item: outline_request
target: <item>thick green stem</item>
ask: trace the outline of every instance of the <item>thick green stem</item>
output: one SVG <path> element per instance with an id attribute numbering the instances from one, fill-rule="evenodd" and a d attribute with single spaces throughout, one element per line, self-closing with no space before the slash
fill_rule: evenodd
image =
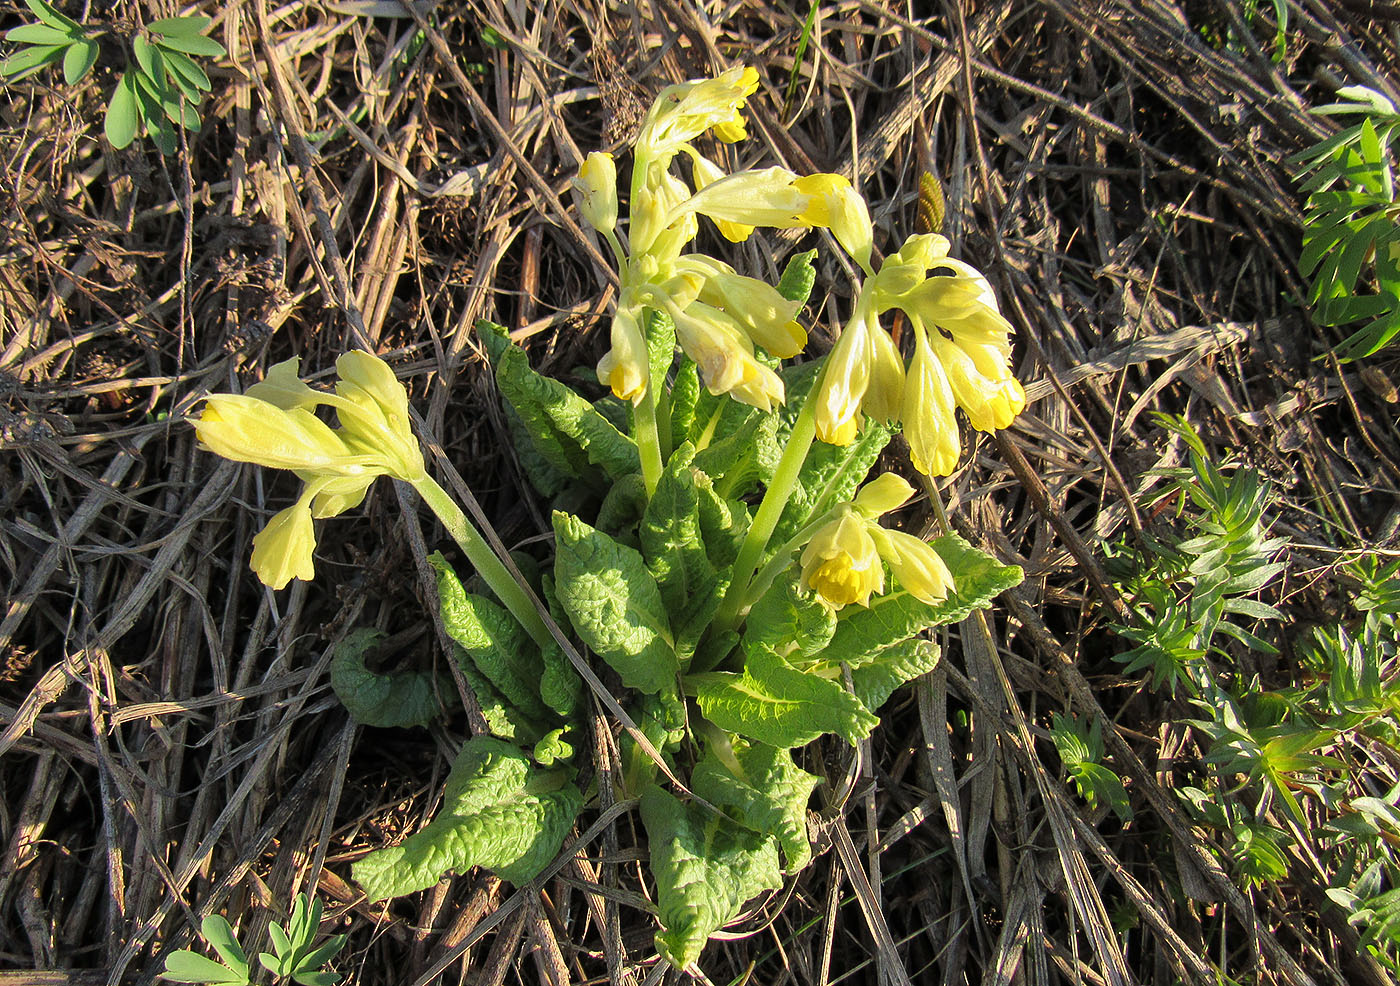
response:
<path id="1" fill-rule="evenodd" d="M 643 398 L 634 408 L 634 437 L 637 444 L 648 500 L 655 492 L 663 469 L 661 448 L 657 425 L 656 381 L 650 380 L 647 385 Z"/>
<path id="2" fill-rule="evenodd" d="M 545 625 L 533 601 L 466 516 L 464 512 L 443 488 L 427 475 L 411 484 L 433 511 L 462 550 L 476 571 L 540 647 L 547 647 L 553 643 L 553 637 Z"/>
<path id="3" fill-rule="evenodd" d="M 735 629 L 742 615 L 741 611 L 757 566 L 795 487 L 815 435 L 815 401 L 809 397 L 800 411 L 772 480 L 767 489 L 734 565 L 733 578 L 715 618 L 714 624 L 721 629 Z"/>

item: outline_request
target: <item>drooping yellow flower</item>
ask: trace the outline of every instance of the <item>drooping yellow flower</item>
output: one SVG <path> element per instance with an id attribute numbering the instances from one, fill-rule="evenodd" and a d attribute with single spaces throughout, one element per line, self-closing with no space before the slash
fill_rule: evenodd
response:
<path id="1" fill-rule="evenodd" d="M 712 79 L 694 81 L 668 87 L 659 94 L 640 127 L 636 143 L 638 152 L 649 158 L 669 158 L 687 144 L 709 130 L 722 140 L 733 143 L 746 137 L 745 124 L 741 111 L 748 96 L 758 89 L 759 79 L 755 68 L 735 66 Z"/>
<path id="2" fill-rule="evenodd" d="M 952 573 L 936 550 L 919 538 L 906 533 L 872 525 L 870 532 L 880 555 L 889 565 L 895 578 L 902 587 L 920 601 L 930 604 L 943 602 L 954 585 Z"/>
<path id="3" fill-rule="evenodd" d="M 848 180 L 838 174 L 815 174 L 797 179 L 794 184 L 797 189 L 812 197 L 806 213 L 814 226 L 829 228 L 844 250 L 866 271 L 870 271 L 870 260 L 873 247 L 873 228 L 865 201 L 853 188 Z"/>
<path id="4" fill-rule="evenodd" d="M 736 320 L 722 311 L 699 300 L 682 309 L 673 306 L 669 309 L 675 324 L 677 340 L 681 348 L 698 366 L 702 380 L 712 394 L 728 393 L 737 400 L 767 411 L 784 400 L 783 384 L 774 371 L 756 361 L 750 340 Z"/>
<path id="5" fill-rule="evenodd" d="M 383 475 L 413 483 L 426 477 L 422 455 L 411 426 L 406 392 L 386 363 L 368 352 L 349 352 L 338 358 L 336 394 L 313 390 L 297 377 L 298 360 L 294 358 L 271 368 L 263 382 L 250 387 L 247 393 L 209 395 L 201 415 L 192 422 L 201 444 L 227 459 L 294 471 L 306 484 L 296 504 L 279 512 L 255 538 L 252 567 L 264 583 L 279 590 L 292 578 L 310 579 L 313 573 L 312 554 L 315 544 L 312 519 L 336 515 L 359 504 L 375 478 Z M 313 408 L 321 403 L 335 408 L 340 427 L 332 428 L 315 416 Z"/>
<path id="6" fill-rule="evenodd" d="M 865 412 L 885 422 L 898 417 L 905 388 L 904 364 L 891 338 L 878 324 L 868 307 L 858 305 L 858 309 L 833 348 L 810 399 L 815 400 L 815 423 L 817 437 L 830 444 L 846 445 L 855 438 Z"/>
<path id="7" fill-rule="evenodd" d="M 789 358 L 801 351 L 807 340 L 806 332 L 795 319 L 802 303 L 787 300 L 774 287 L 760 280 L 740 275 L 723 262 L 702 255 L 693 254 L 680 257 L 676 269 L 695 273 L 699 300 L 726 313 L 738 323 L 751 340 L 778 358 Z"/>
<path id="8" fill-rule="evenodd" d="M 650 373 L 645 339 L 641 328 L 630 309 L 619 307 L 614 317 L 610 331 L 611 347 L 598 364 L 597 371 L 599 381 L 609 386 L 616 397 L 636 404 L 644 398 Z"/>
<path id="9" fill-rule="evenodd" d="M 954 398 L 948 381 L 928 342 L 927 335 L 921 326 L 915 325 L 915 351 L 907 375 L 902 413 L 903 433 L 909 445 L 912 463 L 919 472 L 929 476 L 946 476 L 956 467 L 960 451 L 959 431 L 954 412 Z"/>
<path id="10" fill-rule="evenodd" d="M 817 531 L 807 545 L 800 558 L 802 584 L 828 606 L 837 609 L 852 603 L 868 607 L 871 594 L 883 591 L 884 574 L 877 548 L 868 528 L 869 523 L 847 508 L 838 517 Z"/>
<path id="11" fill-rule="evenodd" d="M 853 503 L 856 509 L 869 519 L 873 519 L 902 506 L 914 496 L 914 489 L 904 478 L 895 473 L 886 472 L 862 486 Z"/>

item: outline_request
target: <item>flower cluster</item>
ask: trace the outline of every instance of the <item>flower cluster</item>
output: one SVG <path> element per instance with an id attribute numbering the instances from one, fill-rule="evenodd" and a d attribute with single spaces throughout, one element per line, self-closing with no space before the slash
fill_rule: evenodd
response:
<path id="1" fill-rule="evenodd" d="M 799 305 L 785 300 L 773 287 L 703 255 L 682 252 L 699 231 L 699 215 L 710 217 L 722 235 L 735 243 L 746 239 L 756 227 L 830 227 L 844 243 L 865 231 L 867 257 L 869 223 L 864 204 L 845 179 L 828 173 L 802 177 L 781 167 L 727 173 L 693 145 L 706 132 L 729 144 L 746 137 L 742 108 L 759 83 L 754 68 L 734 68 L 717 77 L 669 87 L 659 95 L 641 125 L 634 149 L 629 222 L 625 237 L 618 230 L 617 168 L 610 154 L 590 153 L 574 185 L 582 216 L 609 242 L 619 263 L 621 288 L 610 337 L 611 347 L 598 366 L 598 377 L 620 398 L 639 405 L 651 386 L 645 326 L 648 310 L 670 316 L 678 345 L 697 364 L 707 389 L 768 411 L 785 397 L 778 375 L 755 357 L 755 344 L 781 359 L 796 355 L 806 343 L 806 333 L 794 319 Z M 671 173 L 674 158 L 683 154 L 691 161 L 691 184 Z M 847 249 L 861 249 L 853 240 Z"/>
<path id="2" fill-rule="evenodd" d="M 909 483 L 894 473 L 885 473 L 861 489 L 854 501 L 839 508 L 835 517 L 815 532 L 801 555 L 802 584 L 833 610 L 854 603 L 868 607 L 870 595 L 884 593 L 884 567 L 887 563 L 902 587 L 919 600 L 932 604 L 944 600 L 954 580 L 945 562 L 931 546 L 915 536 L 881 527 L 878 517 L 905 504 L 914 493 Z"/>
<path id="3" fill-rule="evenodd" d="M 263 583 L 278 590 L 294 578 L 313 579 L 314 518 L 334 517 L 360 504 L 376 477 L 388 476 L 415 484 L 425 477 L 424 460 L 410 424 L 407 395 L 389 365 L 369 352 L 351 351 L 337 359 L 338 380 L 333 394 L 313 389 L 298 377 L 299 357 L 272 366 L 265 379 L 242 394 L 220 394 L 208 396 L 201 416 L 193 422 L 200 443 L 224 458 L 294 471 L 305 485 L 297 503 L 279 512 L 254 539 L 251 566 Z M 332 428 L 313 413 L 322 404 L 335 408 L 340 427 Z"/>
<path id="4" fill-rule="evenodd" d="M 915 468 L 926 475 L 948 475 L 956 466 L 961 449 L 954 407 L 962 407 L 974 429 L 990 431 L 1007 427 L 1025 405 L 1024 391 L 1010 371 L 1010 323 L 1001 315 L 989 283 L 974 267 L 948 257 L 949 241 L 937 233 L 912 236 L 874 272 L 865 261 L 867 274 L 850 319 L 828 358 L 828 364 L 814 393 L 817 437 L 832 444 L 847 444 L 856 436 L 864 416 L 901 421 Z M 879 324 L 879 316 L 898 308 L 909 320 L 914 336 L 913 356 L 907 368 L 891 337 Z"/>

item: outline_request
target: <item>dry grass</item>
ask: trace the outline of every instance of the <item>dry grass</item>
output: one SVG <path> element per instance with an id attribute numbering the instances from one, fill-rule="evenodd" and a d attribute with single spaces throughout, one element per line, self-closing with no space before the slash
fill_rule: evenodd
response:
<path id="1" fill-rule="evenodd" d="M 822 5 L 789 114 L 782 101 L 807 5 L 478 2 L 418 8 L 418 23 L 394 3 L 256 3 L 224 6 L 211 32 L 227 46 L 203 130 L 178 157 L 108 149 L 97 137 L 110 66 L 78 93 L 46 74 L 7 89 L 0 124 L 0 570 L 7 604 L 0 627 L 0 966 L 57 972 L 25 982 L 149 982 L 207 913 L 227 914 L 253 952 L 296 892 L 315 888 L 350 941 L 337 966 L 357 983 L 656 982 L 667 972 L 655 962 L 635 814 L 595 805 L 543 892 L 528 897 L 474 872 L 388 906 L 369 906 L 347 881 L 350 862 L 430 818 L 446 763 L 469 727 L 460 711 L 431 731 L 367 731 L 352 724 L 327 685 L 328 652 L 350 627 L 396 632 L 406 657 L 434 660 L 423 549 L 443 540 L 381 485 L 359 513 L 324 532 L 317 582 L 270 594 L 246 570 L 251 536 L 291 492 L 282 479 L 200 454 L 182 417 L 203 392 L 230 387 L 293 353 L 322 370 L 348 345 L 369 346 L 394 362 L 434 436 L 508 545 L 539 538 L 548 509 L 523 485 L 471 327 L 479 316 L 507 323 L 548 373 L 596 359 L 612 284 L 560 197 L 586 150 L 619 146 L 658 87 L 746 60 L 763 68 L 744 160 L 856 174 L 889 241 L 913 228 L 918 175 L 942 177 L 955 249 L 990 274 L 1018 331 L 1019 371 L 1036 400 L 1011 431 L 987 441 L 942 490 L 956 525 L 1030 576 L 990 617 L 950 629 L 944 668 L 893 699 L 861 757 L 836 744 L 809 751 L 808 768 L 829 775 L 814 866 L 706 951 L 711 983 L 1214 983 L 1217 966 L 1242 983 L 1384 984 L 1307 876 L 1247 895 L 1222 871 L 1165 786 L 1172 709 L 1118 676 L 1106 627 L 1123 607 L 1100 568 L 1099 544 L 1140 525 L 1133 498 L 1144 471 L 1176 453 L 1143 412 L 1184 412 L 1216 446 L 1237 449 L 1283 491 L 1280 529 L 1296 540 L 1287 600 L 1302 621 L 1325 617 L 1338 546 L 1394 543 L 1400 451 L 1383 359 L 1367 374 L 1309 360 L 1327 344 L 1296 305 L 1300 206 L 1281 159 L 1327 132 L 1307 111 L 1339 80 L 1382 87 L 1397 72 L 1396 5 L 1340 0 L 1293 3 L 1287 64 L 1210 46 L 1196 28 L 1239 22 L 1233 3 L 1130 0 Z M 1139 807 L 1132 826 L 1086 810 L 1063 783 L 1043 726 L 1054 710 L 1107 714 L 1109 752 Z M 771 276 L 796 241 L 772 235 L 742 249 L 741 265 Z M 814 305 L 819 347 L 845 300 L 839 295 Z M 119 2 L 116 17 L 165 14 Z"/>

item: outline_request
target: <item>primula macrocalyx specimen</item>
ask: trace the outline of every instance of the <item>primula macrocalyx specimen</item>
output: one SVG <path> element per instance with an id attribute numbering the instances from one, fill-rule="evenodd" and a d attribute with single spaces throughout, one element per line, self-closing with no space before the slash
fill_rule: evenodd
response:
<path id="1" fill-rule="evenodd" d="M 406 392 L 387 363 L 368 352 L 352 351 L 337 359 L 339 378 L 334 395 L 315 390 L 297 378 L 297 357 L 271 367 L 264 381 L 249 388 L 247 394 L 216 394 L 208 397 L 200 417 L 192 421 L 201 444 L 227 459 L 294 471 L 305 485 L 297 503 L 279 512 L 255 538 L 251 565 L 263 583 L 280 590 L 293 578 L 308 580 L 314 576 L 312 557 L 315 543 L 312 519 L 335 516 L 360 504 L 374 479 L 382 475 L 414 483 L 426 478 L 422 454 L 411 427 Z M 331 405 L 336 411 L 340 427 L 332 428 L 312 413 L 318 404 Z"/>
<path id="2" fill-rule="evenodd" d="M 868 607 L 870 595 L 883 590 L 884 574 L 876 544 L 868 529 L 868 523 L 850 510 L 843 510 L 839 516 L 816 532 L 801 555 L 802 583 L 830 607 L 838 609 L 853 602 Z"/>

